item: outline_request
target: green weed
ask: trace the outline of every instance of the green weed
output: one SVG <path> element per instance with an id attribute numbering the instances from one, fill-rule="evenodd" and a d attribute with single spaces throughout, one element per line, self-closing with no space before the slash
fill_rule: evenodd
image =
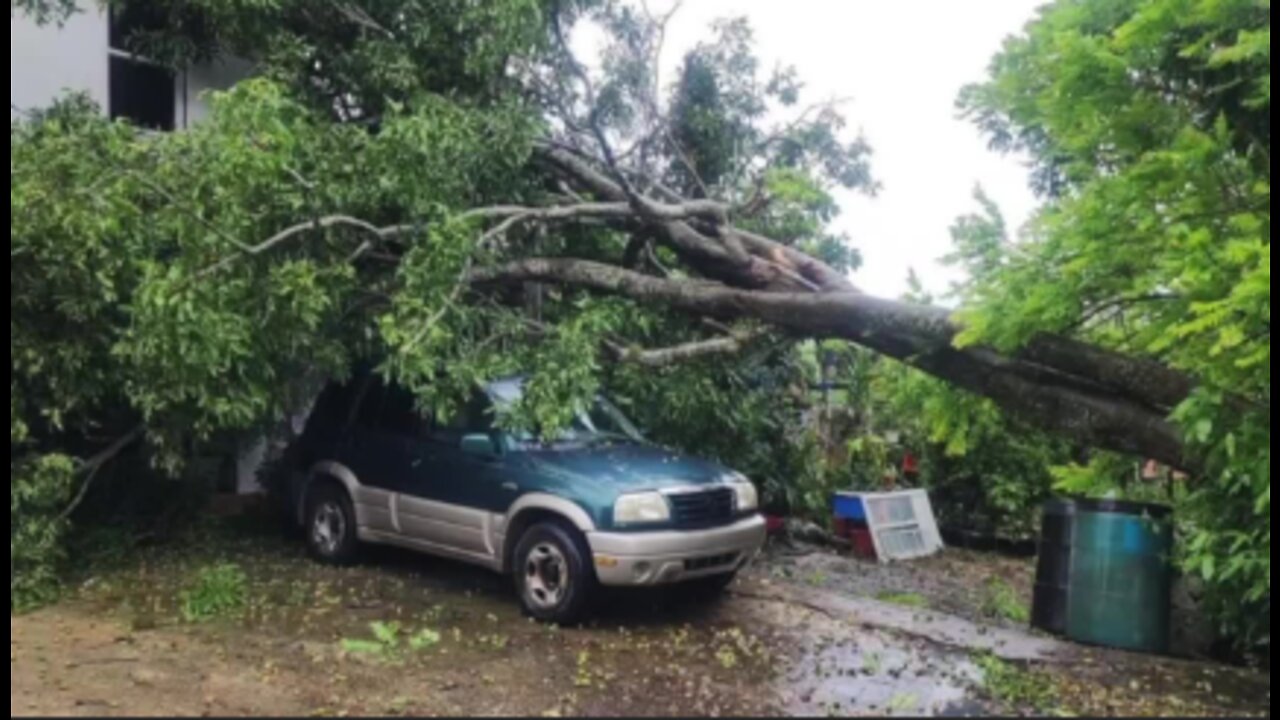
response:
<path id="1" fill-rule="evenodd" d="M 248 596 L 248 580 L 243 570 L 236 564 L 221 564 L 204 569 L 198 575 L 191 588 L 181 595 L 182 616 L 187 623 L 197 623 L 238 614 L 245 608 Z"/>
<path id="2" fill-rule="evenodd" d="M 984 674 L 983 687 L 991 698 L 1014 708 L 1031 708 L 1041 713 L 1052 713 L 1058 701 L 1058 694 L 1052 679 L 1046 675 L 1019 667 L 990 654 L 975 655 L 975 662 Z"/>
<path id="3" fill-rule="evenodd" d="M 983 610 L 984 615 L 1009 621 L 1020 624 L 1028 624 L 1030 620 L 1030 611 L 1015 589 L 1002 579 L 994 578 L 988 583 Z"/>

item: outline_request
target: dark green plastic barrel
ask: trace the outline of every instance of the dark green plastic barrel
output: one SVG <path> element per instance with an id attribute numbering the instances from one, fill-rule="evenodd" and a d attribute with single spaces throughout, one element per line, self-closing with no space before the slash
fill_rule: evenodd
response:
<path id="1" fill-rule="evenodd" d="M 1043 512 L 1031 622 L 1031 626 L 1056 635 L 1063 635 L 1066 631 L 1071 567 L 1073 529 L 1076 505 L 1073 500 L 1053 499 L 1046 503 Z"/>
<path id="2" fill-rule="evenodd" d="M 1168 652 L 1170 639 L 1173 534 L 1170 508 L 1122 501 L 1077 501 L 1073 529 L 1066 637 L 1081 643 L 1147 653 L 1164 654 Z"/>

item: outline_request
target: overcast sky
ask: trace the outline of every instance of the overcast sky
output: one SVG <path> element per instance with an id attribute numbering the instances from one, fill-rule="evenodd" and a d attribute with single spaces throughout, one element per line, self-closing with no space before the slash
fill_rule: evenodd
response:
<path id="1" fill-rule="evenodd" d="M 936 261 L 949 250 L 948 228 L 959 215 L 973 210 L 972 191 L 979 182 L 999 204 L 1013 227 L 1019 227 L 1036 207 L 1022 160 L 993 154 L 971 124 L 957 118 L 954 103 L 963 85 L 984 79 L 987 66 L 1006 36 L 1016 33 L 1033 17 L 1042 0 L 688 0 L 671 27 L 664 64 L 668 79 L 684 52 L 706 37 L 710 23 L 720 17 L 746 15 L 755 29 L 764 69 L 780 62 L 796 66 L 807 87 L 808 101 L 850 96 L 854 101 L 845 107 L 852 134 L 862 133 L 875 149 L 874 172 L 885 188 L 878 197 L 841 196 L 844 213 L 838 227 L 848 232 L 866 260 L 855 281 L 870 293 L 895 297 L 906 291 L 908 270 L 914 267 L 929 290 L 944 291 L 955 274 Z M 669 6 L 669 0 L 652 0 L 655 10 Z"/>

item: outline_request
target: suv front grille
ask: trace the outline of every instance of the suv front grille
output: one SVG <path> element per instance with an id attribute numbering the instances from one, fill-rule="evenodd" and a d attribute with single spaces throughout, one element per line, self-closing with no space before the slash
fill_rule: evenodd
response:
<path id="1" fill-rule="evenodd" d="M 731 523 L 734 515 L 735 494 L 732 488 L 722 487 L 709 490 L 670 494 L 668 498 L 672 507 L 672 518 L 675 525 L 682 528 L 709 527 Z"/>
<path id="2" fill-rule="evenodd" d="M 707 557 L 690 559 L 685 561 L 685 568 L 686 572 L 695 572 L 720 568 L 727 568 L 736 564 L 740 556 L 736 553 L 729 553 L 729 554 Z"/>

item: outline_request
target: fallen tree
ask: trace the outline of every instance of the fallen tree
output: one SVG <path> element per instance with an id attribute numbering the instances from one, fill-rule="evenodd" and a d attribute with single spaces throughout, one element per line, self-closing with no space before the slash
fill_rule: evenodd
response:
<path id="1" fill-rule="evenodd" d="M 644 5 L 605 1 L 279 2 L 232 6 L 218 0 L 136 1 L 116 5 L 153 14 L 135 49 L 177 65 L 225 53 L 259 59 L 260 75 L 218 98 L 210 121 L 180 135 L 142 137 L 75 102 L 26 116 L 11 129 L 11 466 L 15 486 L 54 486 L 38 509 L 74 507 L 104 455 L 144 436 L 159 465 L 172 469 L 214 437 L 267 431 L 323 383 L 370 359 L 443 413 L 477 380 L 516 370 L 534 373 L 525 419 L 547 428 L 565 420 L 564 408 L 597 390 L 607 363 L 635 363 L 648 372 L 689 361 L 724 362 L 769 340 L 841 339 L 905 363 L 1075 443 L 1147 458 L 1216 478 L 1259 478 L 1270 425 L 1233 426 L 1229 418 L 1269 416 L 1269 379 L 1247 371 L 1269 355 L 1269 169 L 1253 172 L 1268 144 L 1241 139 L 1266 133 L 1256 98 L 1243 96 L 1201 107 L 1200 87 L 1183 84 L 1181 66 L 1151 70 L 1170 85 L 1140 98 L 1142 109 L 1159 99 L 1178 122 L 1235 111 L 1224 137 L 1178 125 L 1131 155 L 1150 162 L 1137 178 L 1116 174 L 1131 157 L 1106 157 L 1107 142 L 1053 144 L 1054 133 L 1089 124 L 1003 116 L 1036 104 L 1001 97 L 971 110 L 993 134 L 1042 151 L 1038 178 L 1058 207 L 1103 187 L 1117 196 L 1103 214 L 1070 207 L 1046 215 L 1046 238 L 1022 248 L 993 248 L 994 265 L 959 312 L 862 294 L 852 279 L 859 260 L 850 240 L 831 232 L 836 190 L 876 191 L 867 144 L 844 139 L 839 100 L 801 107 L 801 84 L 786 68 L 762 78 L 745 23 L 725 22 L 687 55 L 669 86 L 659 72 L 669 15 L 652 15 Z M 604 29 L 600 61 L 589 67 L 574 55 L 571 27 L 584 19 Z M 1232 261 L 1195 265 L 1218 236 L 1230 238 Z M 1250 13 L 1242 20 L 1202 21 L 1232 37 L 1263 22 Z M 1181 276 L 1169 276 L 1165 247 L 1177 247 Z M 64 4 L 26 0 L 17 7 L 51 13 Z M 1059 281 L 1084 260 L 1082 289 Z M 1026 93 L 1053 70 L 1035 64 Z M 1249 357 L 1198 364 L 1244 347 Z M 1182 323 L 1180 314 L 1231 333 Z M 1201 60 L 1207 73 L 1225 60 Z"/>

